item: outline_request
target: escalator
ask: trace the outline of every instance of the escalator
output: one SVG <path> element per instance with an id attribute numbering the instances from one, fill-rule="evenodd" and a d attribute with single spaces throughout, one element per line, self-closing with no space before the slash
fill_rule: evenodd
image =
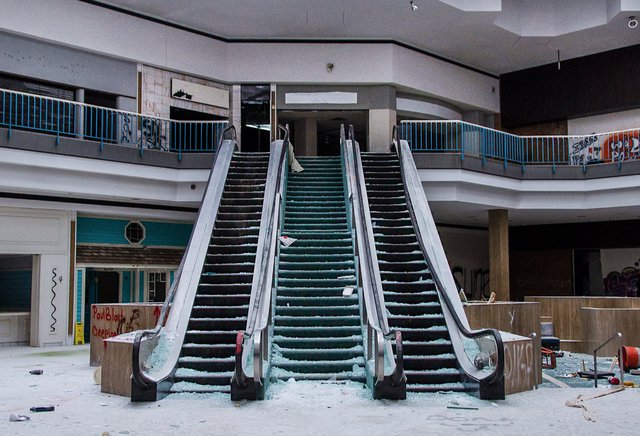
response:
<path id="1" fill-rule="evenodd" d="M 233 373 L 236 332 L 244 327 L 246 322 L 258 239 L 259 226 L 269 157 L 269 153 L 234 153 L 230 166 L 202 272 L 177 368 L 171 392 L 195 392 L 199 393 L 220 392 L 230 393 L 229 381 Z"/>
<path id="2" fill-rule="evenodd" d="M 404 340 L 404 365 L 407 378 L 407 390 L 417 392 L 452 391 L 465 391 L 461 373 L 457 367 L 457 362 L 429 268 L 420 249 L 407 206 L 398 156 L 390 153 L 361 153 L 369 201 L 386 307 L 389 312 L 388 319 L 390 326 L 402 331 Z"/>
<path id="3" fill-rule="evenodd" d="M 353 240 L 347 221 L 342 164 L 339 157 L 299 159 L 305 172 L 291 174 L 288 179 L 284 223 L 282 234 L 298 240 L 291 245 L 280 249 L 274 328 L 274 339 L 271 378 L 279 380 L 294 378 L 298 380 L 338 380 L 365 381 L 363 341 L 356 281 Z M 346 286 L 353 289 L 352 295 L 342 295 Z"/>
<path id="4" fill-rule="evenodd" d="M 403 337 L 402 354 L 408 392 L 435 392 L 442 391 L 467 392 L 484 399 L 504 399 L 504 349 L 500 333 L 493 329 L 470 330 L 456 287 L 407 141 L 396 139 L 394 130 L 393 153 L 361 153 L 358 161 L 362 165 L 371 220 L 389 327 L 401 332 Z"/>
<path id="5" fill-rule="evenodd" d="M 133 344 L 131 401 L 155 401 L 171 393 L 180 392 L 205 393 L 230 391 L 229 381 L 233 372 L 236 332 L 246 324 L 258 241 L 258 233 L 270 157 L 269 153 L 238 153 L 235 138 L 235 129 L 228 128 L 223 135 L 187 249 L 154 329 L 138 331 Z"/>

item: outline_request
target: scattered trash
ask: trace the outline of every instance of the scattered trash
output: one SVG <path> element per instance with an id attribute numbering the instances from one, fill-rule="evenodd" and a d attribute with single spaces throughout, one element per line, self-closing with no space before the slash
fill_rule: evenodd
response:
<path id="1" fill-rule="evenodd" d="M 96 385 L 101 385 L 101 366 L 100 366 L 96 368 L 93 373 L 93 379 Z"/>
<path id="2" fill-rule="evenodd" d="M 55 406 L 51 405 L 47 405 L 49 406 L 34 406 L 30 408 L 30 411 L 33 412 L 46 412 L 55 411 Z"/>
<path id="3" fill-rule="evenodd" d="M 470 406 L 449 405 L 448 405 L 447 408 L 449 409 L 453 409 L 470 410 L 478 410 L 478 407 Z"/>
<path id="4" fill-rule="evenodd" d="M 638 386 L 637 384 L 632 381 L 626 381 L 622 384 L 626 387 L 633 388 L 637 388 Z"/>
<path id="5" fill-rule="evenodd" d="M 350 296 L 352 295 L 354 291 L 354 287 L 352 286 L 345 286 L 342 293 L 343 296 Z"/>
<path id="6" fill-rule="evenodd" d="M 452 400 L 447 406 L 448 409 L 472 410 L 479 410 L 479 408 L 478 407 L 467 404 L 462 403 L 462 405 L 459 401 L 455 400 Z"/>
<path id="7" fill-rule="evenodd" d="M 585 397 L 581 394 L 577 396 L 576 400 L 570 400 L 565 403 L 565 406 L 568 407 L 580 408 L 583 410 L 583 414 L 584 418 L 588 421 L 595 422 L 595 419 L 591 413 L 587 408 L 584 403 L 584 401 L 598 398 L 602 397 L 623 391 L 625 389 L 623 386 L 619 386 L 619 387 L 611 389 L 589 397 Z"/>
<path id="8" fill-rule="evenodd" d="M 30 417 L 25 415 L 17 415 L 13 413 L 10 413 L 9 417 L 9 421 L 12 422 L 17 422 L 26 421 L 30 420 Z"/>
<path id="9" fill-rule="evenodd" d="M 614 385 L 619 385 L 620 383 L 620 381 L 617 377 L 613 376 L 612 376 L 607 379 L 609 383 L 609 384 Z M 625 383 L 626 385 L 626 382 Z"/>
<path id="10" fill-rule="evenodd" d="M 34 369 L 29 371 L 29 373 L 33 375 L 41 375 L 43 374 L 43 370 L 41 369 Z"/>
<path id="11" fill-rule="evenodd" d="M 569 388 L 570 386 L 562 381 L 558 380 L 544 372 L 542 374 L 542 378 L 554 384 L 559 387 L 564 388 Z"/>
<path id="12" fill-rule="evenodd" d="M 344 280 L 355 279 L 355 276 L 353 275 L 347 275 L 343 276 L 338 276 L 337 279 L 340 280 Z"/>
<path id="13" fill-rule="evenodd" d="M 285 235 L 284 236 L 280 236 L 279 239 L 282 244 L 287 247 L 291 245 L 298 240 Z"/>

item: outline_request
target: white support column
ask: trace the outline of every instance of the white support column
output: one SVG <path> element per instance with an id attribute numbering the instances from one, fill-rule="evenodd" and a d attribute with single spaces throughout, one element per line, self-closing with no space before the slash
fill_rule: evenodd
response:
<path id="1" fill-rule="evenodd" d="M 388 152 L 391 143 L 391 139 L 393 128 L 396 122 L 396 110 L 392 109 L 369 109 L 369 125 L 368 144 L 367 151 L 374 152 Z"/>

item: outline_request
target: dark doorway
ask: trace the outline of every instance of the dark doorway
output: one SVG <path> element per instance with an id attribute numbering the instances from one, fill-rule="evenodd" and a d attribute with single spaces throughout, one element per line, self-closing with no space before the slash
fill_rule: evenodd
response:
<path id="1" fill-rule="evenodd" d="M 32 256 L 16 255 L 0 255 L 0 312 L 31 312 L 32 267 Z"/>
<path id="2" fill-rule="evenodd" d="M 221 130 L 216 128 L 214 124 L 193 122 L 195 123 L 171 123 L 170 136 L 170 149 L 173 151 L 180 149 L 187 152 L 192 151 L 203 151 L 215 149 L 218 143 L 218 136 Z M 226 117 L 170 106 L 170 119 L 177 121 L 219 121 L 226 120 Z"/>
<path id="3" fill-rule="evenodd" d="M 90 337 L 91 304 L 97 304 L 120 303 L 119 294 L 120 289 L 119 282 L 119 273 L 114 271 L 102 271 L 87 268 L 86 273 L 86 285 L 85 324 L 85 339 Z"/>
<path id="4" fill-rule="evenodd" d="M 84 130 L 83 135 L 87 139 L 101 140 L 114 143 L 118 141 L 117 132 L 117 114 L 109 109 L 117 109 L 117 96 L 110 94 L 95 91 L 85 90 L 84 102 L 90 106 L 86 106 L 84 112 Z"/>
<path id="5" fill-rule="evenodd" d="M 602 275 L 602 270 L 600 256 L 600 250 L 574 250 L 574 292 L 576 296 L 604 296 L 604 287 Z"/>
<path id="6" fill-rule="evenodd" d="M 270 85 L 242 85 L 241 90 L 241 117 L 242 121 L 241 134 L 241 148 L 243 152 L 268 152 L 270 147 L 271 130 L 270 109 Z"/>
<path id="7" fill-rule="evenodd" d="M 353 110 L 316 110 L 310 111 L 306 110 L 284 110 L 278 112 L 278 120 L 280 124 L 289 124 L 292 140 L 297 155 L 304 156 L 337 156 L 340 152 L 340 129 L 343 124 L 347 132 L 350 125 L 354 127 L 355 139 L 359 142 L 361 150 L 366 151 L 368 139 L 368 112 L 364 110 L 357 111 Z"/>

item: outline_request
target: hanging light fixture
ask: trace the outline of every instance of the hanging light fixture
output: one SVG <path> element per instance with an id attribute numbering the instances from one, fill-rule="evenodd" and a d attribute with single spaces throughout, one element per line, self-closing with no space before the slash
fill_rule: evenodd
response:
<path id="1" fill-rule="evenodd" d="M 415 12 L 418 8 L 418 7 L 414 0 L 410 0 L 410 5 L 412 12 Z"/>

